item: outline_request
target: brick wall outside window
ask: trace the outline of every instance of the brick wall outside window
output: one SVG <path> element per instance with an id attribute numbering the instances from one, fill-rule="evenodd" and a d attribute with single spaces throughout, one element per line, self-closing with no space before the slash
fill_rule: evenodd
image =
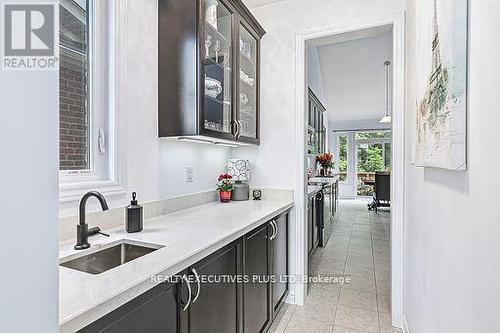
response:
<path id="1" fill-rule="evenodd" d="M 82 170 L 89 169 L 89 135 L 88 124 L 89 120 L 88 113 L 86 91 L 86 62 L 84 56 L 70 55 L 71 51 L 61 49 L 60 66 L 60 137 L 59 141 L 60 147 L 60 170 Z"/>

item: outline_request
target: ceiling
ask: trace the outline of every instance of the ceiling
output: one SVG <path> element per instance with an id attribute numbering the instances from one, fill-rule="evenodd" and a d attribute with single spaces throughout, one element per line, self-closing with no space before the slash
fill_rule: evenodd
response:
<path id="1" fill-rule="evenodd" d="M 374 37 L 387 33 L 392 33 L 392 26 L 388 25 L 383 26 L 358 30 L 339 34 L 322 37 L 314 39 L 308 41 L 309 45 L 322 46 L 330 45 L 336 43 L 347 42 L 365 38 Z"/>
<path id="2" fill-rule="evenodd" d="M 329 122 L 342 122 L 360 120 L 379 119 L 384 115 L 386 102 L 385 93 L 386 79 L 384 62 L 392 59 L 392 32 L 386 30 L 365 36 L 352 36 L 354 40 L 343 40 L 328 44 L 324 39 L 315 44 L 317 48 L 322 79 L 325 101 L 328 107 Z"/>
<path id="3" fill-rule="evenodd" d="M 249 8 L 253 8 L 271 4 L 274 3 L 285 1 L 287 0 L 243 0 L 243 1 L 247 7 L 248 6 Z"/>

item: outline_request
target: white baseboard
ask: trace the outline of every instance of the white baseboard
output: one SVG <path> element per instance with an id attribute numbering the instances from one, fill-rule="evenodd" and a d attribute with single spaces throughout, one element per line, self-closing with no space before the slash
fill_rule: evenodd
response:
<path id="1" fill-rule="evenodd" d="M 407 321 L 405 314 L 403 314 L 403 332 L 406 333 L 410 333 L 410 332 Z"/>
<path id="2" fill-rule="evenodd" d="M 292 291 L 291 290 L 285 300 L 285 303 L 292 304 L 296 305 L 295 297 L 295 293 Z"/>

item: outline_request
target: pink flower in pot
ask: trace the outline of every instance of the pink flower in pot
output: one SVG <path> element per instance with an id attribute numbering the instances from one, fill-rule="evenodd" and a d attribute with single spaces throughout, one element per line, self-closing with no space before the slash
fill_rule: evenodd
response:
<path id="1" fill-rule="evenodd" d="M 233 183 L 231 182 L 232 176 L 226 173 L 225 174 L 221 174 L 218 178 L 219 183 L 217 185 L 217 190 L 219 191 L 220 201 L 224 203 L 230 202 L 231 200 L 231 196 L 233 189 Z"/>

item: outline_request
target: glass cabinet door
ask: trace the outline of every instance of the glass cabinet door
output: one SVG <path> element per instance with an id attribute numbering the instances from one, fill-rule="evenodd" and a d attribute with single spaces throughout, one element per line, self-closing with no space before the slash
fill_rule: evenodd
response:
<path id="1" fill-rule="evenodd" d="M 258 80 L 257 76 L 258 72 L 257 61 L 257 40 L 244 25 L 240 24 L 239 31 L 239 44 L 240 51 L 239 62 L 240 66 L 239 81 L 239 115 L 238 119 L 239 123 L 239 136 L 250 138 L 257 139 L 258 109 L 258 88 L 257 84 Z"/>
<path id="2" fill-rule="evenodd" d="M 205 22 L 204 73 L 204 86 L 205 90 L 204 103 L 204 129 L 221 133 L 232 133 L 231 125 L 232 121 L 233 78 L 232 73 L 233 64 L 232 25 L 233 13 L 220 0 L 206 0 Z"/>

